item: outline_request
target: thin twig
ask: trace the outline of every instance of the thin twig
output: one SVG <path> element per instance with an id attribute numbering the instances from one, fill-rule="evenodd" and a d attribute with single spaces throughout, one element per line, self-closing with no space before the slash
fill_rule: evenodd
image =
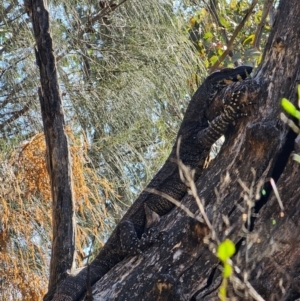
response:
<path id="1" fill-rule="evenodd" d="M 0 125 L 0 130 L 1 130 L 10 123 L 17 119 L 21 116 L 25 114 L 30 108 L 29 103 L 27 104 L 20 110 L 14 112 L 13 115 L 2 123 Z"/>
<path id="2" fill-rule="evenodd" d="M 272 187 L 275 195 L 278 201 L 281 211 L 283 212 L 284 210 L 283 204 L 278 191 L 276 184 L 273 178 L 271 178 L 270 181 Z"/>
<path id="3" fill-rule="evenodd" d="M 243 27 L 246 21 L 247 21 L 251 14 L 258 1 L 259 0 L 253 0 L 252 3 L 249 8 L 248 11 L 241 22 L 236 28 L 234 31 L 232 36 L 227 46 L 227 48 L 223 53 L 221 56 L 210 69 L 210 73 L 211 73 L 217 69 L 217 68 L 222 62 L 226 57 L 231 50 L 233 43 L 236 37 Z"/>
<path id="4" fill-rule="evenodd" d="M 121 5 L 128 0 L 124 0 L 119 3 L 115 5 L 111 6 L 113 3 L 113 1 L 110 1 L 109 5 L 105 8 L 100 11 L 99 13 L 92 17 L 91 22 L 93 24 L 97 21 L 104 17 L 112 12 Z"/>
<path id="5" fill-rule="evenodd" d="M 261 20 L 258 26 L 255 34 L 255 38 L 254 41 L 253 46 L 259 50 L 259 46 L 262 34 L 262 30 L 265 24 L 265 21 L 268 15 L 269 11 L 272 6 L 274 2 L 274 0 L 266 0 L 263 8 Z"/>
<path id="6" fill-rule="evenodd" d="M 177 162 L 179 169 L 180 177 L 183 182 L 189 187 L 189 192 L 195 199 L 198 207 L 204 219 L 205 223 L 210 230 L 212 234 L 212 236 L 217 242 L 218 240 L 216 234 L 210 221 L 205 211 L 203 203 L 198 196 L 196 185 L 194 181 L 194 171 L 189 168 L 188 166 L 184 165 L 180 158 L 179 150 L 180 150 L 181 137 L 179 137 L 177 144 L 177 148 L 176 152 L 177 158 Z"/>
<path id="7" fill-rule="evenodd" d="M 217 12 L 215 0 L 210 0 L 210 4 L 204 2 L 206 5 L 213 18 L 218 25 L 218 28 L 220 28 L 221 34 L 222 35 L 224 40 L 226 44 L 227 45 L 229 41 L 228 38 L 226 31 L 226 29 L 222 25 L 221 23 Z M 230 51 L 229 54 L 230 57 L 232 57 L 234 52 Z"/>
<path id="8" fill-rule="evenodd" d="M 204 220 L 192 212 L 185 206 L 181 203 L 169 195 L 165 193 L 152 188 L 146 188 L 145 191 L 147 191 L 147 192 L 161 196 L 166 199 L 172 203 L 176 206 L 183 210 L 188 216 L 193 218 L 200 222 L 200 223 L 204 223 Z"/>

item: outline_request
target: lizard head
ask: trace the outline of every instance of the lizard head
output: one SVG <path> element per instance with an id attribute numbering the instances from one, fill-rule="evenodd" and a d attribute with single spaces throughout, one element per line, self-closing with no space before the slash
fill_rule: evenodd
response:
<path id="1" fill-rule="evenodd" d="M 239 67 L 232 69 L 234 68 L 225 68 L 219 71 L 214 72 L 207 77 L 205 81 L 209 86 L 209 91 L 211 92 L 210 99 L 211 99 L 221 90 L 225 87 L 235 82 L 241 81 L 245 79 L 249 76 L 252 71 L 253 68 L 249 66 L 239 66 Z"/>
<path id="2" fill-rule="evenodd" d="M 227 85 L 232 83 L 246 79 L 250 74 L 252 72 L 253 68 L 249 66 L 238 66 L 240 67 L 232 68 L 225 68 L 218 71 L 216 71 L 209 75 L 206 80 L 210 81 L 213 84 L 219 83 L 220 84 Z"/>

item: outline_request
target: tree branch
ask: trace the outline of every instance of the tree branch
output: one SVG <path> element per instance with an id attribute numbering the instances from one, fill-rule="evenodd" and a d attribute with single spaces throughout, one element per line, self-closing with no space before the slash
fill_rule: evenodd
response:
<path id="1" fill-rule="evenodd" d="M 40 71 L 41 86 L 38 91 L 41 108 L 46 143 L 47 155 L 47 165 L 50 177 L 53 206 L 52 216 L 53 236 L 49 283 L 49 291 L 56 287 L 57 283 L 66 276 L 66 270 L 74 268 L 75 250 L 75 227 L 74 214 L 75 210 L 72 183 L 72 176 L 69 149 L 66 133 L 64 128 L 65 124 L 61 98 L 57 76 L 56 63 L 53 51 L 52 38 L 50 34 L 49 15 L 43 0 L 26 0 L 26 9 L 28 13 L 32 18 L 33 30 L 36 43 L 35 53 L 36 55 L 36 62 Z"/>
<path id="2" fill-rule="evenodd" d="M 265 21 L 268 15 L 269 11 L 272 6 L 274 2 L 274 0 L 266 0 L 264 4 L 261 20 L 257 28 L 255 35 L 254 43 L 253 44 L 255 48 L 259 49 L 260 39 L 261 41 L 262 30 L 265 24 Z"/>

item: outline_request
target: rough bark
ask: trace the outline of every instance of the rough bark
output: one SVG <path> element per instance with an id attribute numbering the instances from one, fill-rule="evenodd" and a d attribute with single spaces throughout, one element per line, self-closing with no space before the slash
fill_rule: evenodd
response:
<path id="1" fill-rule="evenodd" d="M 295 102 L 296 97 L 295 88 L 300 78 L 300 66 L 299 62 L 300 36 L 299 26 L 300 4 L 299 0 L 281 0 L 275 24 L 266 46 L 262 63 L 253 79 L 263 87 L 257 98 L 256 112 L 252 116 L 242 120 L 228 134 L 226 141 L 219 154 L 197 181 L 198 194 L 205 203 L 205 209 L 216 233 L 216 238 L 196 221 L 185 214 L 180 208 L 176 208 L 169 214 L 162 217 L 159 229 L 168 233 L 167 239 L 159 246 L 154 246 L 148 249 L 143 256 L 130 257 L 119 263 L 94 285 L 93 295 L 95 300 L 218 300 L 218 291 L 222 280 L 221 266 L 214 253 L 218 242 L 228 237 L 236 243 L 237 252 L 233 259 L 235 270 L 226 293 L 231 299 L 242 300 L 249 299 L 264 300 L 294 300 L 300 297 L 299 217 L 300 213 L 299 164 L 293 161 L 290 156 L 294 148 L 295 136 L 279 118 L 281 97 L 285 97 Z M 284 217 L 269 184 L 270 176 L 275 180 L 284 205 Z M 182 202 L 193 212 L 199 215 L 199 210 L 193 197 L 187 195 Z M 261 196 L 262 187 L 267 192 Z"/>
<path id="2" fill-rule="evenodd" d="M 65 131 L 65 125 L 60 92 L 57 77 L 55 57 L 53 53 L 52 40 L 50 33 L 48 12 L 42 0 L 29 0 L 25 2 L 25 6 L 28 13 L 32 18 L 33 30 L 36 43 L 36 60 L 40 71 L 41 85 L 38 92 L 40 101 L 47 151 L 47 166 L 50 177 L 53 203 L 53 214 L 52 218 L 53 230 L 53 236 L 49 283 L 49 290 L 51 290 L 62 277 L 67 269 L 71 268 L 74 261 L 75 249 L 75 234 L 74 211 L 71 168 L 69 151 L 67 137 Z"/>

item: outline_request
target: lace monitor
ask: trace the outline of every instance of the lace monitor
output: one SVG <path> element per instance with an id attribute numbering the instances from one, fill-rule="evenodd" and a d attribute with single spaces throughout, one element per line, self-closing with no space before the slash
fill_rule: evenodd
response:
<path id="1" fill-rule="evenodd" d="M 208 76 L 192 97 L 179 130 L 175 144 L 166 162 L 154 177 L 146 188 L 152 188 L 165 193 L 180 201 L 187 192 L 187 188 L 180 179 L 176 157 L 177 140 L 181 137 L 180 152 L 180 158 L 184 164 L 195 170 L 195 177 L 197 180 L 203 169 L 203 165 L 212 145 L 219 137 L 225 133 L 229 125 L 237 118 L 243 116 L 239 102 L 239 90 L 229 101 L 225 102 L 223 112 L 217 116 L 209 123 L 206 113 L 214 98 L 224 87 L 244 79 L 251 73 L 252 68 L 247 66 L 241 66 L 234 69 L 223 69 Z M 122 261 L 126 256 L 141 253 L 144 247 L 152 243 L 158 237 L 152 234 L 151 229 L 147 232 L 146 226 L 147 220 L 146 215 L 147 209 L 161 216 L 170 212 L 174 205 L 162 197 L 158 195 L 143 191 L 124 216 L 113 232 L 105 245 L 94 260 L 89 265 L 89 279 L 91 286 L 101 278 L 118 263 Z M 74 301 L 81 300 L 86 291 L 87 270 L 86 266 L 77 275 L 69 275 L 57 285 L 55 292 L 49 291 L 43 300 L 68 301 Z"/>

